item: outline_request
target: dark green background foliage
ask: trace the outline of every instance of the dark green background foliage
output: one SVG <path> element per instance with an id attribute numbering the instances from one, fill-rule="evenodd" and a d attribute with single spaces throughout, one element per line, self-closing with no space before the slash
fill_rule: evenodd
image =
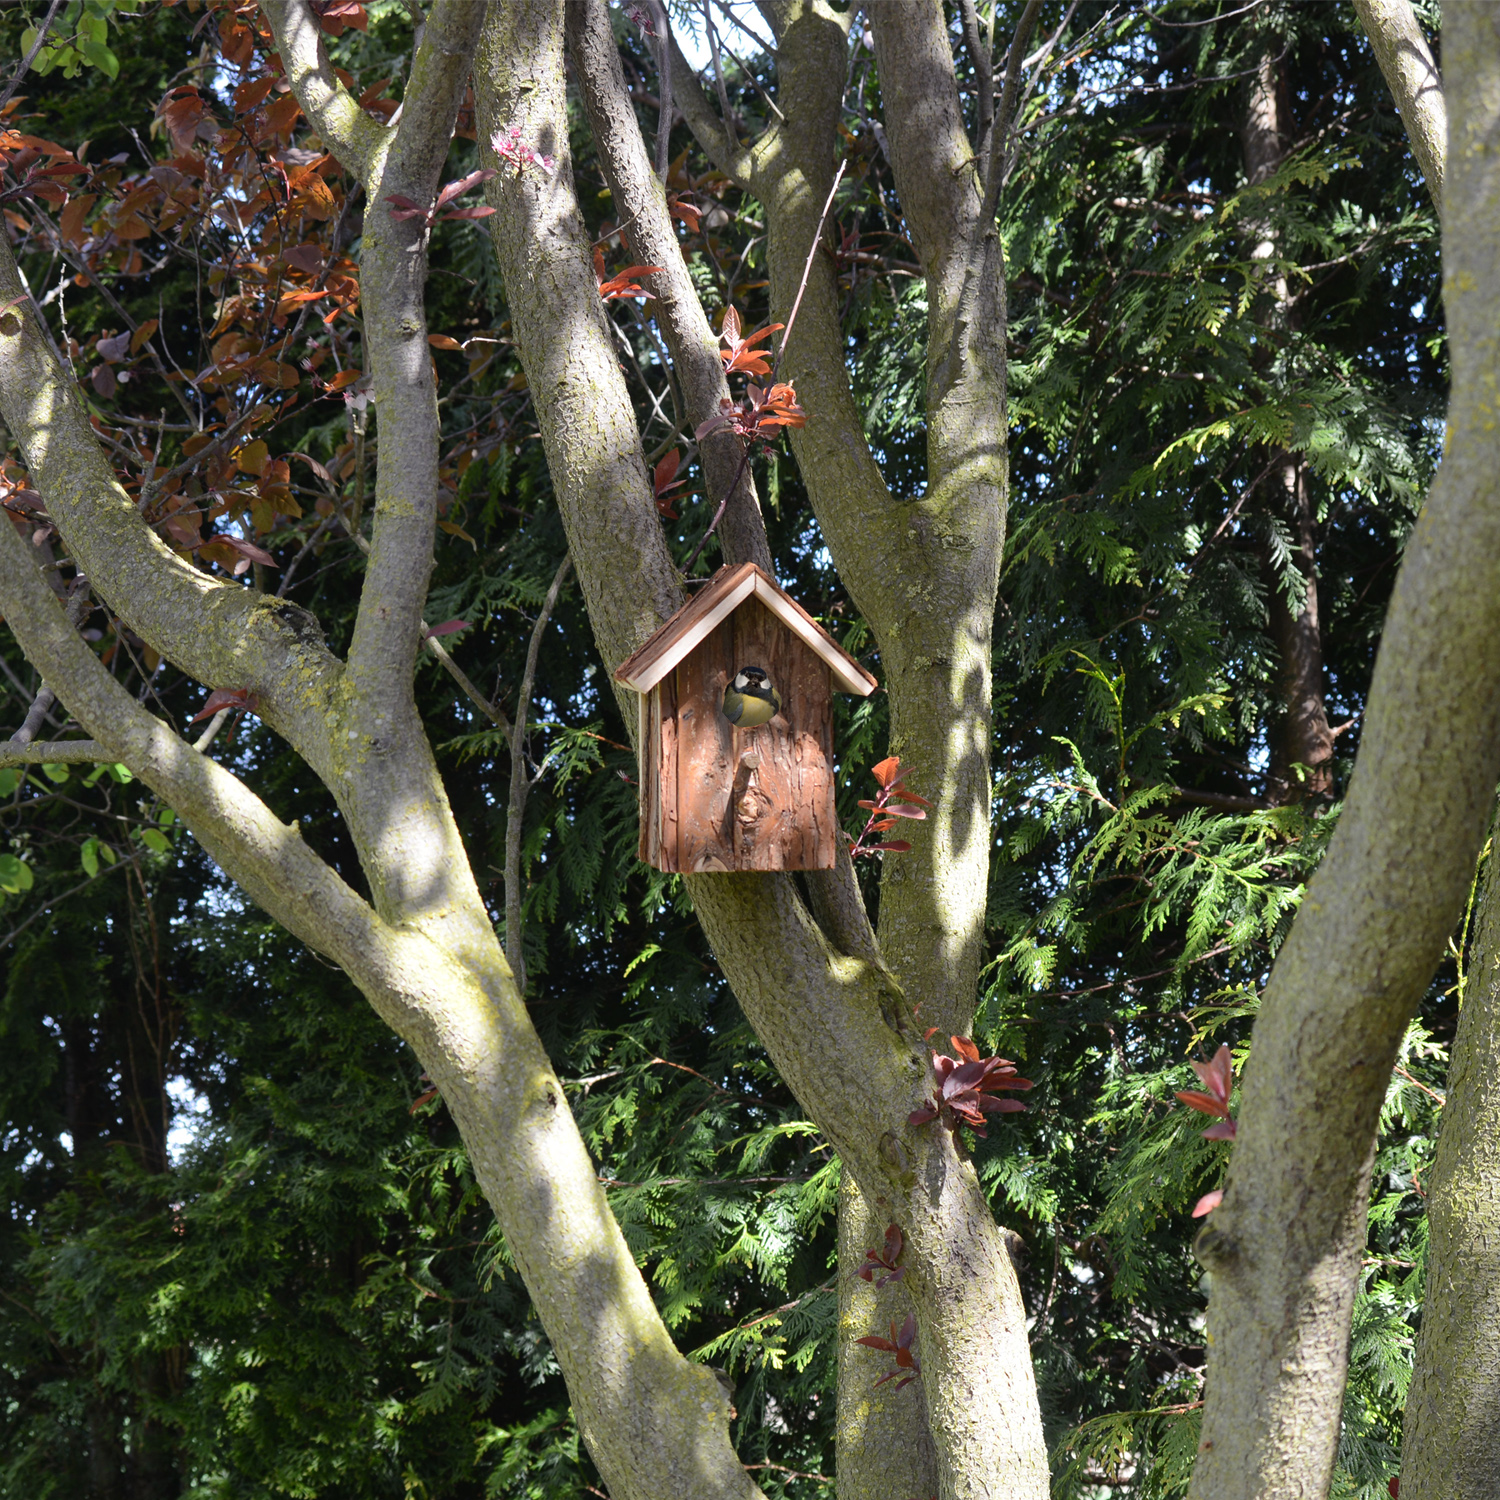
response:
<path id="1" fill-rule="evenodd" d="M 1227 1154 L 1171 1096 L 1221 1041 L 1241 1060 L 1260 984 L 1335 818 L 1396 562 L 1438 455 L 1444 398 L 1436 226 L 1377 70 L 1343 5 L 1267 5 L 1212 25 L 1213 4 L 1162 4 L 1154 17 L 1083 3 L 1070 14 L 1044 85 L 1030 98 L 1004 215 L 1012 315 L 1013 499 L 997 639 L 992 946 L 977 1034 L 1036 1080 L 1027 1112 L 994 1129 L 975 1154 L 1001 1220 L 1018 1230 L 1058 1496 L 1180 1494 L 1196 1443 L 1204 1289 L 1190 1251 L 1193 1201 L 1218 1182 Z M 562 1497 L 595 1485 L 556 1368 L 440 1102 L 349 983 L 250 909 L 134 782 L 5 773 L 4 835 L 34 883 L 0 899 L 4 1220 L 0 1222 L 0 1497 Z M 630 1241 L 681 1344 L 733 1376 L 740 1452 L 769 1494 L 831 1494 L 834 1158 L 768 1064 L 713 963 L 677 883 L 635 862 L 634 761 L 571 587 L 542 638 L 529 759 L 545 769 L 525 812 L 528 997 Z M 535 614 L 566 548 L 525 395 L 507 351 L 476 376 L 439 351 L 447 429 L 472 450 L 441 543 L 427 618 L 471 622 L 447 643 L 476 683 L 513 707 Z M 1375 1496 L 1393 1472 L 1425 1241 L 1421 1197 L 1460 973 L 1449 966 L 1412 1033 L 1383 1124 L 1337 1494 Z M 878 134 L 878 69 L 861 47 L 847 103 L 849 170 L 835 210 L 853 376 L 894 490 L 920 493 L 925 305 Z M 1266 758 L 1280 708 L 1267 600 L 1302 587 L 1266 466 L 1287 451 L 1304 463 L 1315 510 L 1329 716 L 1341 726 L 1333 798 L 1271 805 Z M 110 33 L 121 76 L 27 79 L 27 129 L 101 156 L 152 150 L 145 105 L 185 78 L 230 88 L 186 7 L 144 6 Z M 477 875 L 499 919 L 509 767 L 506 745 L 425 656 L 417 687 Z M 683 131 L 676 184 L 716 211 L 684 242 L 712 314 L 732 301 L 749 329 L 767 320 L 756 207 L 711 175 Z M 759 472 L 781 581 L 878 673 L 880 660 L 833 572 L 786 452 Z M 251 718 L 218 752 L 358 888 L 361 879 L 336 810 L 303 765 Z M 478 225 L 436 227 L 429 326 L 456 336 L 505 331 L 506 308 Z M 207 361 L 195 265 L 179 254 L 115 289 L 138 317 L 160 316 L 183 363 Z M 1248 70 L 1271 48 L 1296 134 L 1275 177 L 1247 191 L 1240 132 Z M 361 557 L 337 532 L 301 570 L 289 596 L 318 614 L 335 649 L 348 637 Z M 841 809 L 852 830 L 886 737 L 880 696 L 840 711 Z M 410 25 L 384 0 L 332 49 L 362 82 L 398 72 Z M 279 428 L 275 447 L 330 461 L 349 429 L 338 403 L 309 404 Z M 1249 250 L 1270 229 L 1297 314 L 1270 320 Z M 581 127 L 575 165 L 590 230 L 603 234 L 611 206 Z M 201 706 L 203 690 L 163 664 L 149 691 L 180 726 Z M 615 302 L 612 314 L 660 392 L 649 314 Z M 87 290 L 68 291 L 69 331 L 80 341 L 119 322 Z M 35 675 L 7 645 L 6 726 L 23 718 Z M 750 135 L 767 123 L 761 96 L 733 69 L 727 84 Z M 699 494 L 668 529 L 684 559 L 708 520 Z M 650 84 L 638 34 L 617 18 L 628 67 Z M 56 285 L 60 268 L 35 252 L 24 262 L 33 287 Z M 267 544 L 283 567 L 303 540 L 290 526 Z M 648 453 L 671 446 L 642 399 Z M 0 49 L 15 56 L 19 18 L 0 18 Z M 473 146 L 456 143 L 453 176 L 473 166 Z M 156 416 L 146 390 L 123 409 Z"/>

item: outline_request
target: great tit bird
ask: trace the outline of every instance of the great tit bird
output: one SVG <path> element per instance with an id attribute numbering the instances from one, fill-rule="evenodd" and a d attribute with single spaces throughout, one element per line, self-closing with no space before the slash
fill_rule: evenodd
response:
<path id="1" fill-rule="evenodd" d="M 723 714 L 740 729 L 748 729 L 765 724 L 782 708 L 781 698 L 763 669 L 756 667 L 744 667 L 738 671 L 730 685 L 726 688 L 723 703 Z"/>

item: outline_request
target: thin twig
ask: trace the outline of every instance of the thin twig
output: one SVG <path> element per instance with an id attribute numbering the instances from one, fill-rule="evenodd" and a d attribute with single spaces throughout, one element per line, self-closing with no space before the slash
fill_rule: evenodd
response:
<path id="1" fill-rule="evenodd" d="M 517 701 L 514 727 L 510 733 L 511 769 L 506 831 L 504 883 L 505 887 L 505 950 L 518 990 L 524 994 L 526 979 L 524 948 L 521 849 L 525 804 L 534 783 L 525 761 L 526 726 L 542 640 L 573 561 L 569 552 L 560 564 L 541 607 L 530 638 L 523 677 Z"/>
<path id="2" fill-rule="evenodd" d="M 703 0 L 703 13 L 713 66 L 717 92 L 723 117 L 722 121 L 727 145 L 732 153 L 737 151 L 739 143 L 734 128 L 726 87 L 724 81 L 717 34 L 707 0 Z"/>
<path id="3" fill-rule="evenodd" d="M 1060 25 L 1048 40 L 1024 65 L 1036 64 L 1025 94 L 1015 106 L 1014 117 L 1008 132 L 1015 142 L 1006 153 L 1001 172 L 1002 187 L 1008 182 L 1019 158 L 1021 144 L 1018 124 L 1039 84 L 1050 56 L 1071 21 L 1080 0 L 1072 0 Z"/>
<path id="4" fill-rule="evenodd" d="M 777 359 L 778 367 L 784 359 L 787 345 L 792 332 L 829 211 L 847 165 L 847 159 L 840 163 L 818 222 L 796 296 L 780 339 Z M 1033 0 L 1034 5 L 1040 0 Z"/>
<path id="5" fill-rule="evenodd" d="M 234 710 L 225 708 L 220 710 L 211 718 L 204 731 L 194 743 L 194 749 L 201 753 L 206 753 L 215 738 Z"/>
<path id="6" fill-rule="evenodd" d="M 719 43 L 739 67 L 742 73 L 750 82 L 765 103 L 783 125 L 787 122 L 785 116 L 751 70 L 729 45 L 726 40 Z"/>
<path id="7" fill-rule="evenodd" d="M 999 105 L 996 111 L 988 159 L 985 164 L 985 190 L 977 232 L 982 240 L 992 230 L 1002 178 L 1001 165 L 1006 154 L 1007 139 L 1012 126 L 1026 46 L 1033 30 L 1041 7 L 1041 0 L 1028 0 L 1028 4 L 1020 19 L 1010 47 L 1006 75 Z"/>
<path id="8" fill-rule="evenodd" d="M 752 444 L 746 441 L 740 463 L 733 480 L 726 490 L 708 527 L 684 565 L 683 570 L 684 576 L 689 574 L 726 511 L 729 501 L 735 492 L 748 464 L 752 450 Z"/>
<path id="9" fill-rule="evenodd" d="M 484 695 L 456 663 L 438 638 L 430 634 L 428 624 L 422 620 L 421 625 L 427 647 L 474 705 L 510 740 L 513 734 L 513 728 L 504 710 L 488 699 Z"/>
<path id="10" fill-rule="evenodd" d="M 63 4 L 63 0 L 53 0 L 50 8 L 37 31 L 37 34 L 32 46 L 23 59 L 15 76 L 0 96 L 0 111 L 11 100 L 30 68 L 36 57 L 46 42 L 49 29 Z"/>
<path id="11" fill-rule="evenodd" d="M 6 949 L 35 921 L 63 901 L 87 888 L 108 875 L 125 869 L 139 859 L 144 850 L 119 860 L 116 864 L 102 867 L 97 874 L 67 889 L 40 907 L 27 918 L 10 931 L 0 942 L 0 951 Z"/>
<path id="12" fill-rule="evenodd" d="M 7 746 L 0 746 L 0 753 L 20 754 L 32 742 L 46 720 L 56 699 L 54 692 L 44 682 L 40 687 L 21 726 Z M 74 581 L 67 602 L 67 616 L 76 630 L 92 607 L 86 580 L 80 575 Z"/>
<path id="13" fill-rule="evenodd" d="M 780 55 L 775 45 L 759 35 L 726 5 L 723 0 L 713 0 L 715 4 L 732 26 L 754 41 L 768 56 L 775 58 Z"/>

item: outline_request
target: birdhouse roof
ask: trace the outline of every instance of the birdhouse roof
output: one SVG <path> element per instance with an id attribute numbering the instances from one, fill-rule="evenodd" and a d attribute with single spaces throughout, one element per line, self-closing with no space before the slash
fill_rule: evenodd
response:
<path id="1" fill-rule="evenodd" d="M 718 627 L 734 610 L 754 595 L 791 631 L 829 665 L 836 689 L 865 697 L 878 686 L 876 679 L 836 643 L 829 634 L 755 563 L 746 563 L 724 567 L 615 671 L 614 678 L 642 694 L 649 692 Z"/>

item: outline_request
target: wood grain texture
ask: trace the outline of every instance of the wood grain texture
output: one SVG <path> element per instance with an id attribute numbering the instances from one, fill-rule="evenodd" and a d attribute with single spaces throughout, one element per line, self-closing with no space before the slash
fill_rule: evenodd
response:
<path id="1" fill-rule="evenodd" d="M 832 768 L 832 679 L 827 665 L 754 597 L 744 602 L 650 692 L 640 798 L 642 859 L 663 871 L 688 873 L 829 869 L 835 864 L 838 843 Z M 740 667 L 763 667 L 782 697 L 782 710 L 769 723 L 752 729 L 736 729 L 721 712 L 725 688 Z"/>

